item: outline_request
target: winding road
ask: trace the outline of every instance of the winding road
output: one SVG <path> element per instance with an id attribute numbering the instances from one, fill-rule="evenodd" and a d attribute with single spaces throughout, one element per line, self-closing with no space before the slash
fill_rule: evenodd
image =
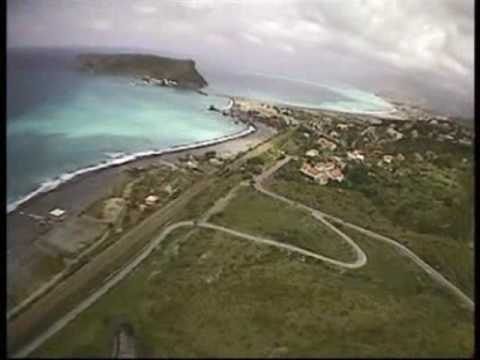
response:
<path id="1" fill-rule="evenodd" d="M 321 221 L 323 220 L 326 225 L 329 226 L 327 219 L 337 223 L 351 228 L 373 238 L 387 243 L 395 247 L 399 253 L 409 258 L 419 266 L 434 280 L 449 290 L 463 302 L 470 310 L 474 311 L 474 302 L 462 291 L 448 280 L 440 273 L 424 261 L 408 248 L 397 241 L 341 219 L 291 200 L 280 195 L 272 192 L 266 189 L 261 185 L 263 181 L 292 159 L 292 157 L 286 157 L 265 173 L 260 175 L 255 183 L 255 188 L 260 192 L 271 197 L 289 204 L 303 209 L 310 212 L 312 216 Z"/>
<path id="2" fill-rule="evenodd" d="M 27 345 L 15 353 L 12 357 L 26 357 L 34 351 L 48 339 L 74 319 L 127 276 L 151 254 L 168 235 L 179 228 L 188 227 L 199 227 L 224 232 L 242 239 L 283 249 L 338 266 L 347 269 L 357 269 L 367 264 L 367 257 L 363 250 L 347 235 L 332 224 L 337 223 L 349 227 L 373 238 L 390 244 L 396 248 L 400 253 L 412 260 L 430 275 L 433 279 L 456 295 L 468 309 L 474 311 L 474 302 L 458 288 L 406 247 L 394 240 L 343 220 L 289 199 L 265 189 L 261 183 L 293 158 L 288 156 L 255 178 L 254 186 L 256 190 L 270 197 L 309 212 L 312 216 L 337 234 L 351 246 L 356 255 L 356 259 L 352 262 L 345 262 L 337 260 L 285 243 L 245 233 L 208 222 L 211 216 L 226 207 L 235 194 L 239 187 L 245 185 L 245 183 L 236 186 L 225 196 L 217 201 L 198 221 L 183 221 L 168 225 L 136 258 L 104 283 L 73 309 L 43 332 Z"/>

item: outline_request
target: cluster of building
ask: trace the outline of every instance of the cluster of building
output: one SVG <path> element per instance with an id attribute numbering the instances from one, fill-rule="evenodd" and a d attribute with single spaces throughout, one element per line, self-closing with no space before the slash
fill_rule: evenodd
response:
<path id="1" fill-rule="evenodd" d="M 260 122 L 265 124 L 270 127 L 277 128 L 282 128 L 298 124 L 298 120 L 293 117 L 293 111 L 289 108 L 266 104 L 252 100 L 237 99 L 234 105 L 230 110 L 230 115 L 235 118 L 239 119 L 240 121 L 248 123 L 253 122 Z"/>
<path id="2" fill-rule="evenodd" d="M 300 172 L 317 182 L 321 185 L 327 184 L 330 180 L 333 181 L 342 182 L 345 177 L 343 173 L 340 165 L 334 161 L 329 161 L 327 162 L 320 162 L 313 164 L 308 162 L 304 162 L 300 170 Z"/>
<path id="3" fill-rule="evenodd" d="M 141 84 L 148 85 L 154 85 L 161 86 L 174 87 L 178 86 L 178 82 L 174 80 L 170 80 L 165 78 L 163 79 L 158 79 L 148 76 L 143 76 L 141 80 Z M 132 85 L 136 85 L 136 83 L 132 81 Z"/>

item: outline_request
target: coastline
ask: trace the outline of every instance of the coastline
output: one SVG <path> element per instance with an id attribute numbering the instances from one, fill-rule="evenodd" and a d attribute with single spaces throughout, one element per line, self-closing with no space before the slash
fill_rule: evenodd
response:
<path id="1" fill-rule="evenodd" d="M 243 99 L 243 100 L 259 102 L 263 103 L 267 103 L 271 105 L 288 107 L 300 110 L 311 111 L 320 111 L 351 114 L 364 115 L 401 120 L 403 120 L 403 118 L 394 114 L 399 113 L 399 112 L 395 106 L 389 103 L 392 108 L 388 110 L 369 111 L 361 110 L 351 110 L 333 109 L 331 108 L 318 106 L 316 107 L 305 105 L 268 100 L 257 99 L 255 98 L 243 96 L 236 96 L 237 99 Z M 231 97 L 227 95 L 220 94 L 216 94 L 216 96 L 222 96 Z"/>
<path id="2" fill-rule="evenodd" d="M 187 153 L 197 156 L 201 156 L 207 152 L 214 150 L 220 155 L 234 155 L 255 145 L 274 135 L 275 131 L 260 123 L 253 126 L 249 124 L 245 128 L 238 132 L 218 138 L 206 141 L 177 146 L 166 150 L 145 152 L 140 156 L 108 166 L 103 166 L 91 171 L 85 172 L 72 177 L 45 192 L 40 192 L 17 206 L 17 208 L 7 213 L 7 248 L 9 257 L 14 259 L 16 254 L 21 254 L 18 250 L 32 244 L 40 235 L 37 229 L 36 220 L 27 215 L 45 216 L 54 208 L 59 207 L 67 211 L 69 217 L 77 216 L 91 203 L 102 197 L 107 196 L 113 187 L 120 184 L 128 177 L 127 170 L 137 167 L 145 167 L 162 164 L 164 161 L 173 162 Z"/>
<path id="3" fill-rule="evenodd" d="M 246 124 L 245 128 L 234 133 L 207 140 L 198 141 L 187 144 L 181 144 L 172 146 L 168 148 L 157 150 L 148 150 L 131 154 L 118 153 L 124 156 L 114 156 L 109 160 L 105 160 L 97 164 L 91 165 L 77 170 L 73 172 L 65 173 L 53 179 L 49 179 L 40 184 L 37 188 L 17 200 L 7 204 L 7 215 L 18 209 L 22 205 L 42 194 L 47 193 L 56 189 L 60 186 L 70 181 L 79 176 L 105 169 L 112 167 L 118 166 L 138 160 L 154 156 L 158 156 L 201 148 L 218 144 L 230 141 L 249 135 L 257 130 L 255 126 L 251 124 Z M 233 97 L 229 97 L 229 102 L 223 111 L 228 111 L 233 107 L 234 101 Z"/>

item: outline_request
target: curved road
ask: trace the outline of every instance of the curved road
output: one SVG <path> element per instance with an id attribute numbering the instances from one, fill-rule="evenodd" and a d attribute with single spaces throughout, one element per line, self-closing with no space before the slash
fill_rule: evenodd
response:
<path id="1" fill-rule="evenodd" d="M 349 227 L 375 239 L 382 241 L 394 246 L 401 254 L 408 257 L 423 269 L 433 279 L 448 289 L 464 303 L 470 310 L 474 311 L 474 302 L 462 291 L 448 280 L 440 273 L 424 261 L 408 248 L 395 240 L 379 234 L 331 215 L 309 207 L 272 192 L 266 189 L 262 186 L 262 182 L 287 163 L 293 158 L 291 157 L 286 157 L 266 172 L 260 175 L 256 178 L 255 187 L 258 191 L 273 198 L 303 209 L 311 213 L 316 218 L 320 220 L 330 219 L 339 224 Z M 325 224 L 328 226 L 328 222 Z"/>
<path id="2" fill-rule="evenodd" d="M 407 256 L 423 269 L 435 280 L 458 296 L 470 310 L 474 309 L 474 302 L 458 288 L 446 279 L 437 271 L 426 263 L 410 250 L 403 245 L 394 240 L 343 220 L 289 199 L 265 189 L 261 183 L 293 158 L 287 157 L 257 177 L 254 185 L 256 190 L 270 197 L 307 211 L 314 217 L 336 233 L 354 249 L 357 259 L 353 262 L 345 262 L 337 260 L 285 243 L 252 235 L 207 222 L 211 215 L 220 209 L 225 207 L 238 187 L 234 188 L 224 197 L 218 200 L 200 221 L 182 221 L 167 226 L 158 237 L 154 239 L 138 257 L 107 281 L 71 311 L 51 326 L 26 346 L 13 355 L 13 357 L 26 357 L 40 346 L 49 338 L 65 326 L 122 280 L 147 258 L 168 235 L 175 230 L 184 227 L 198 227 L 220 231 L 251 241 L 287 250 L 341 267 L 349 269 L 355 269 L 364 266 L 367 262 L 367 256 L 359 246 L 347 235 L 330 223 L 327 219 L 354 229 L 375 239 L 386 242 L 397 248 L 401 254 Z"/>

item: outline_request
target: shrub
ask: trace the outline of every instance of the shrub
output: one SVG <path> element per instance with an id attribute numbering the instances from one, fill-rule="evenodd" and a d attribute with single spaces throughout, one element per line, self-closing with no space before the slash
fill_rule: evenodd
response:
<path id="1" fill-rule="evenodd" d="M 348 177 L 351 183 L 358 186 L 359 185 L 364 185 L 369 183 L 370 181 L 368 174 L 368 170 L 364 165 L 358 164 L 359 165 L 354 165 L 349 169 L 348 170 Z"/>

